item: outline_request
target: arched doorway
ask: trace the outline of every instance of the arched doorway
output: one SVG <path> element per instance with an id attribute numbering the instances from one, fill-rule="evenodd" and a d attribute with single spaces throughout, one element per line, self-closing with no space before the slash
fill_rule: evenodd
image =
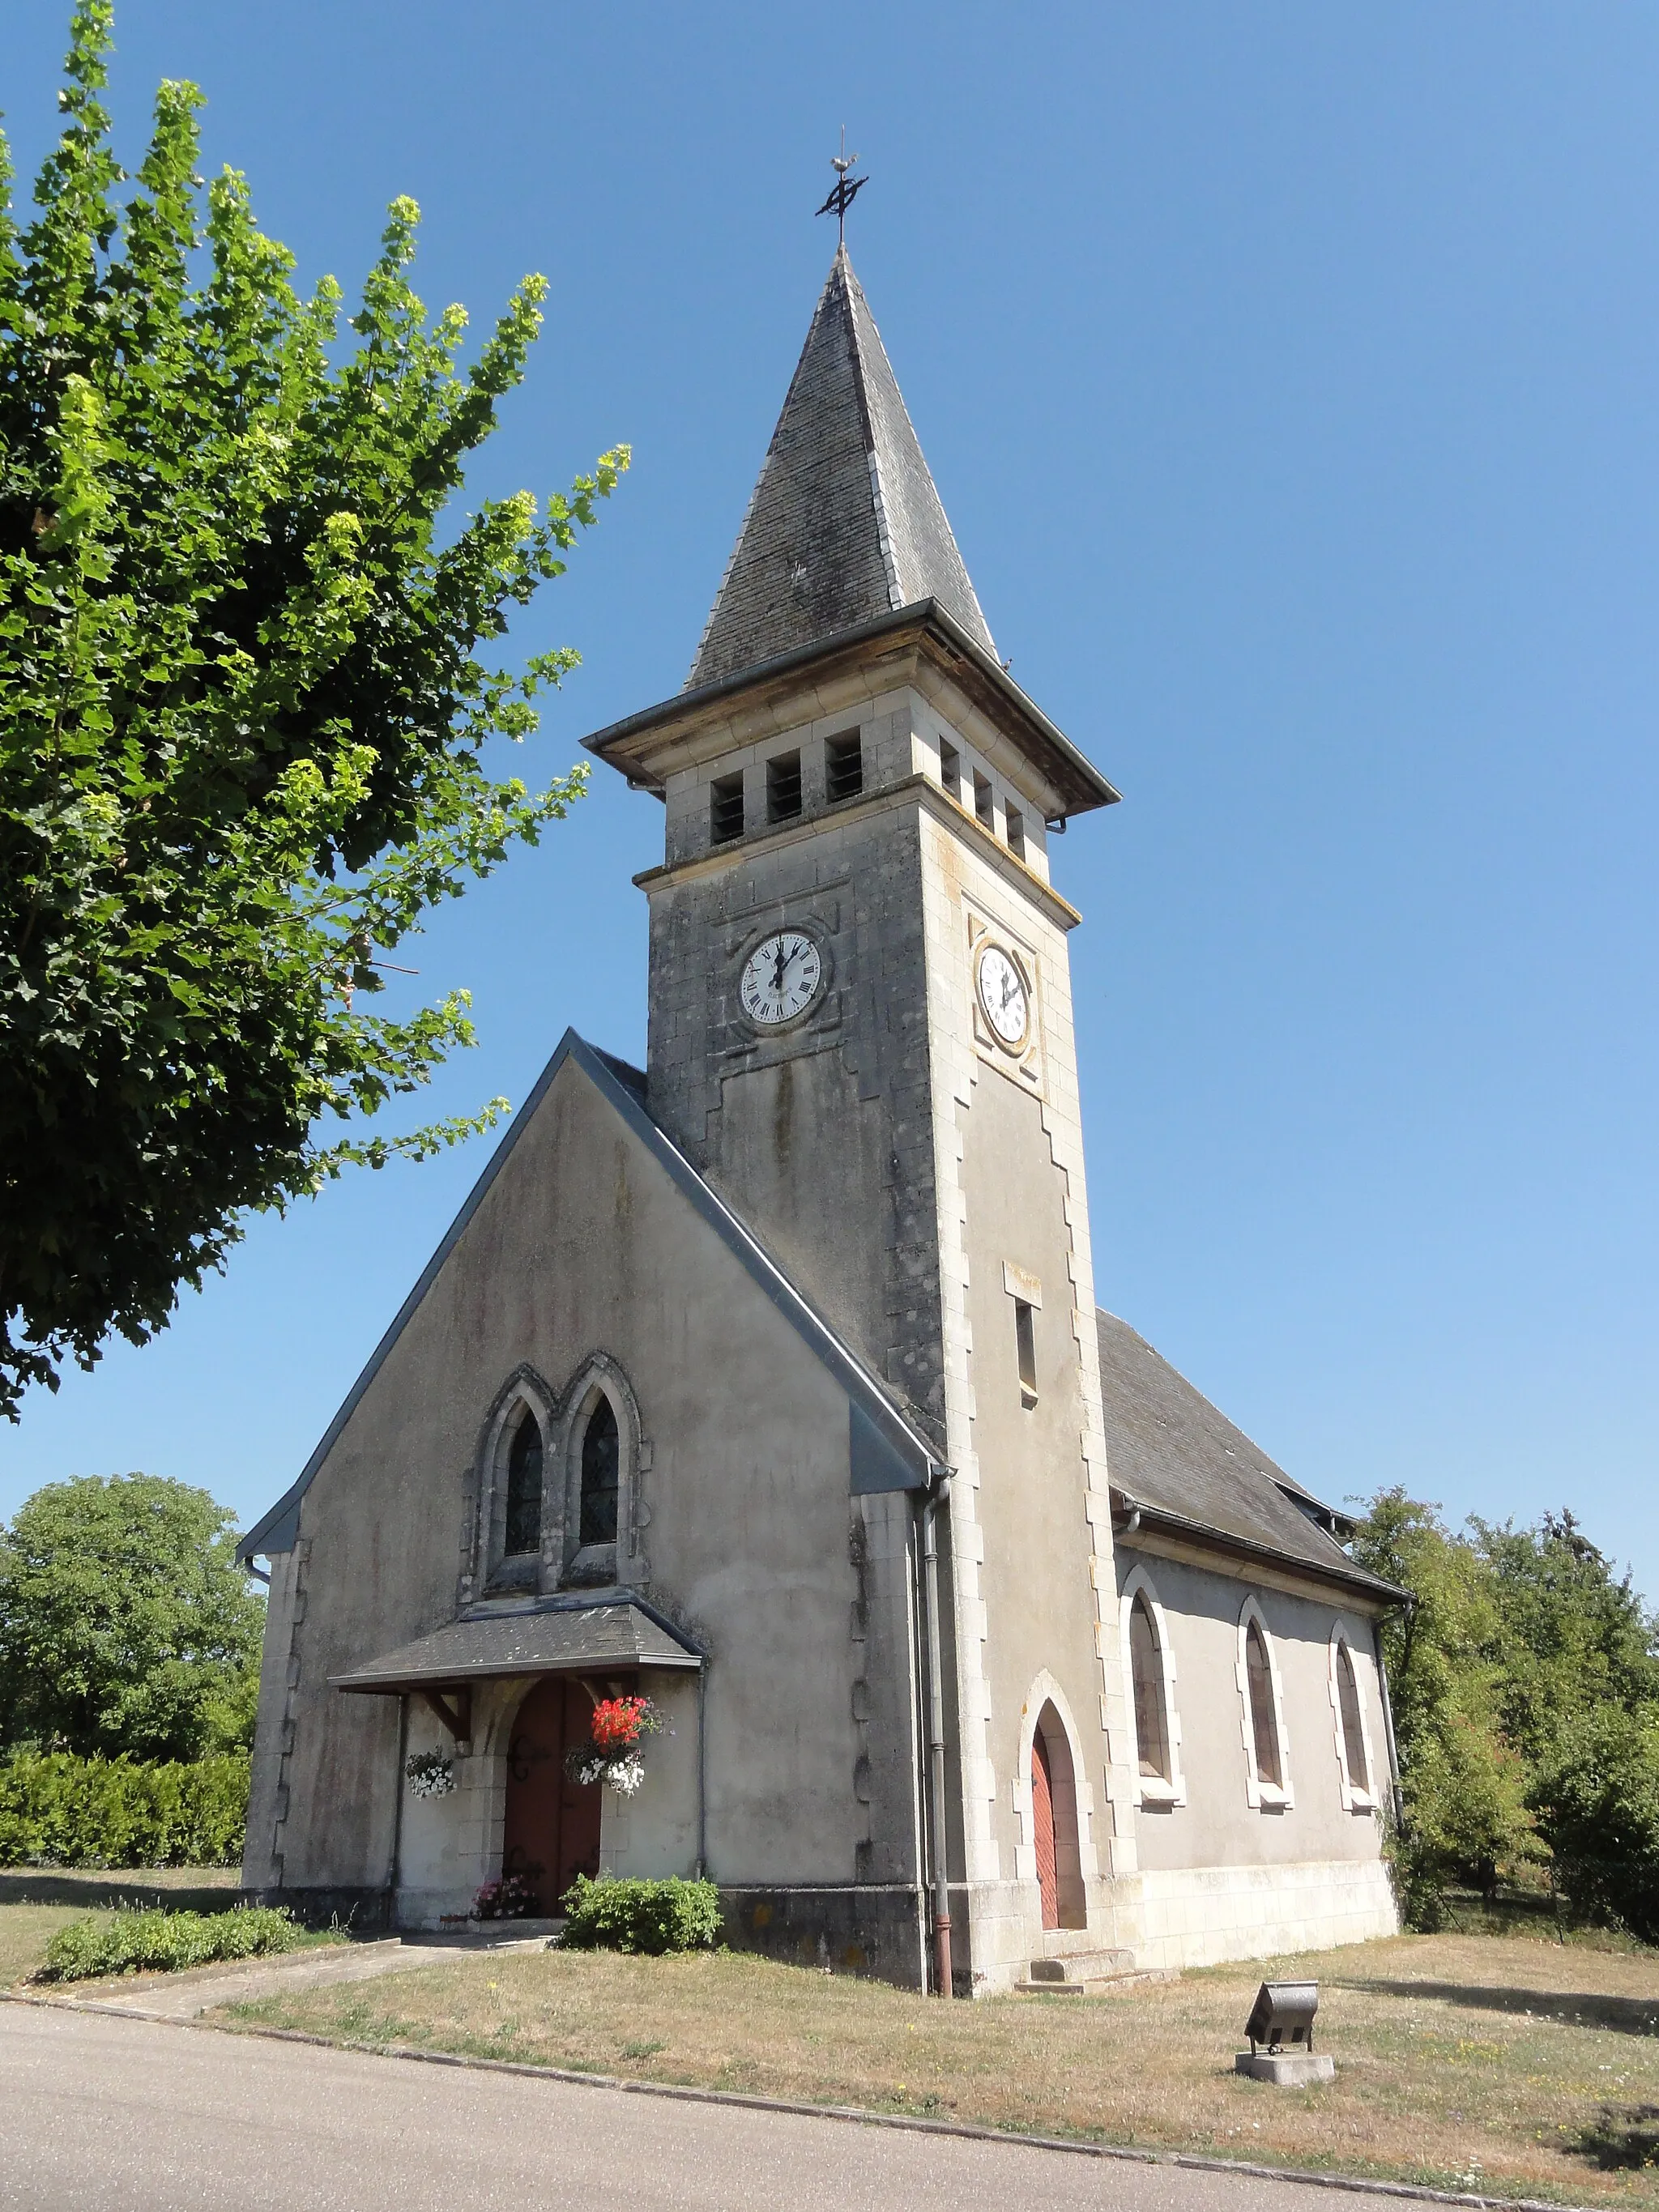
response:
<path id="1" fill-rule="evenodd" d="M 1042 1924 L 1045 1929 L 1082 1929 L 1088 1924 L 1079 1842 L 1075 1775 L 1069 1740 L 1053 1702 L 1044 1703 L 1033 1732 L 1030 1776 L 1033 1840 L 1042 1906 Z"/>
<path id="2" fill-rule="evenodd" d="M 573 1783 L 565 1773 L 565 1752 L 588 1739 L 591 1701 L 580 1684 L 555 1674 L 537 1683 L 525 1698 L 514 1723 L 507 1752 L 502 1874 L 519 1875 L 535 1889 L 540 1915 L 555 1917 L 560 1911 L 559 1900 L 578 1873 L 596 1876 L 599 1863 L 601 1786 Z"/>
<path id="3" fill-rule="evenodd" d="M 1042 1924 L 1045 1929 L 1060 1928 L 1055 1860 L 1055 1844 L 1051 1761 L 1040 1724 L 1033 1737 L 1031 1777 L 1034 1840 L 1037 1875 L 1041 1897 Z"/>

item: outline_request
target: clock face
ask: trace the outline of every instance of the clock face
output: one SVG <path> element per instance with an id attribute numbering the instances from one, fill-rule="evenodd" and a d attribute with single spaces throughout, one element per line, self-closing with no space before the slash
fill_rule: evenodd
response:
<path id="1" fill-rule="evenodd" d="M 769 937 L 751 952 L 744 964 L 740 981 L 740 1001 L 746 1014 L 760 1026 L 775 1026 L 792 1020 L 806 1008 L 817 991 L 823 974 L 819 948 L 811 938 L 800 931 L 784 931 Z"/>
<path id="2" fill-rule="evenodd" d="M 1029 1003 L 1025 984 L 1010 956 L 998 946 L 989 945 L 981 951 L 977 965 L 977 987 L 981 1009 L 1000 1042 L 1012 1048 L 1024 1043 L 1029 1025 Z"/>

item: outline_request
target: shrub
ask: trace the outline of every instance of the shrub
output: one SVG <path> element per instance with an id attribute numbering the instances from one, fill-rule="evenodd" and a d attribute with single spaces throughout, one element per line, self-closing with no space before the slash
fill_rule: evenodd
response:
<path id="1" fill-rule="evenodd" d="M 69 1754 L 18 1752 L 0 1761 L 0 1866 L 40 1865 L 108 1867 L 235 1864 L 242 1854 L 250 1763 L 245 1753 L 225 1753 L 194 1762 L 140 1763 L 125 1759 L 80 1759 Z"/>
<path id="2" fill-rule="evenodd" d="M 620 1879 L 592 1880 L 580 1875 L 562 1899 L 568 1919 L 561 1942 L 572 1948 L 605 1948 L 655 1955 L 714 1947 L 720 1931 L 720 1912 L 717 1887 L 709 1881 Z"/>
<path id="3" fill-rule="evenodd" d="M 285 1909 L 238 1905 L 218 1914 L 153 1909 L 120 1911 L 104 1917 L 69 1922 L 52 1937 L 38 1979 L 66 1981 L 123 1972 L 180 1969 L 210 1962 L 288 1951 L 302 1941 L 301 1932 Z"/>

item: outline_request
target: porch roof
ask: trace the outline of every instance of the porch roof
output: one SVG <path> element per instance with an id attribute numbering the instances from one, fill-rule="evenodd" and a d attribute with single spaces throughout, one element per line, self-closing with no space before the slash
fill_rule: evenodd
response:
<path id="1" fill-rule="evenodd" d="M 562 1598 L 513 1607 L 474 1611 L 432 1633 L 328 1680 L 340 1691 L 373 1694 L 392 1694 L 493 1679 L 617 1668 L 699 1669 L 702 1656 L 670 1622 L 636 1596 L 611 1591 L 592 1599 Z"/>

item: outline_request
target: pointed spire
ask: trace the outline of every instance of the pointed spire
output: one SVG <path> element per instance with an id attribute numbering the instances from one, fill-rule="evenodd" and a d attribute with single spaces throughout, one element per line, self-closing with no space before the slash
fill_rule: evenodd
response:
<path id="1" fill-rule="evenodd" d="M 792 651 L 813 645 L 920 600 L 934 598 L 988 653 L 995 649 L 871 313 L 842 245 L 836 256 L 688 680 L 688 690 L 728 678 Z"/>

